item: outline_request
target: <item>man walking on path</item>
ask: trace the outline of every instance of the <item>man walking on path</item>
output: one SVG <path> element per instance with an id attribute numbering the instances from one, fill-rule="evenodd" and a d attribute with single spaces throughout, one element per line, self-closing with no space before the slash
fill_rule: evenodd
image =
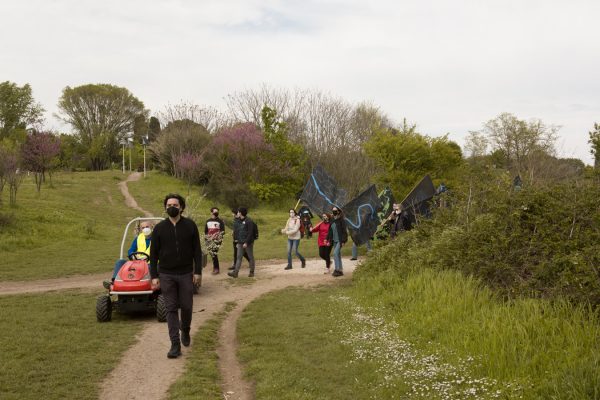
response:
<path id="1" fill-rule="evenodd" d="M 237 249 L 237 255 L 234 269 L 227 274 L 233 278 L 237 278 L 244 254 L 247 254 L 249 260 L 250 268 L 249 277 L 254 277 L 255 263 L 253 252 L 253 244 L 258 235 L 258 231 L 256 225 L 247 215 L 247 209 L 243 207 L 240 207 L 237 215 L 241 222 L 236 226 L 237 230 L 234 234 L 234 237 L 237 237 L 238 241 L 236 245 Z"/>
<path id="2" fill-rule="evenodd" d="M 211 217 L 206 221 L 204 230 L 206 243 L 206 248 L 212 259 L 213 263 L 213 274 L 219 274 L 220 270 L 219 267 L 218 252 L 222 242 L 225 230 L 225 225 L 222 219 L 218 218 L 219 210 L 216 206 L 211 209 Z"/>
<path id="3" fill-rule="evenodd" d="M 233 223 L 233 235 L 232 233 L 233 241 L 233 261 L 232 265 L 229 269 L 229 271 L 235 270 L 235 266 L 237 258 L 237 244 L 239 240 L 238 236 L 242 223 L 239 217 L 238 209 L 232 209 Z M 249 263 L 249 260 L 248 256 L 244 251 L 244 256 Z"/>
<path id="4" fill-rule="evenodd" d="M 171 343 L 171 347 L 167 355 L 168 358 L 176 358 L 181 355 L 181 344 L 187 347 L 190 343 L 190 330 L 192 315 L 194 284 L 201 282 L 202 266 L 202 255 L 199 232 L 195 222 L 181 215 L 185 208 L 185 199 L 177 194 L 168 194 L 163 201 L 168 217 L 156 225 L 152 235 L 150 261 L 150 271 L 153 287 L 160 286 L 166 304 L 168 330 Z M 178 309 L 181 309 L 181 324 L 179 314 Z"/>

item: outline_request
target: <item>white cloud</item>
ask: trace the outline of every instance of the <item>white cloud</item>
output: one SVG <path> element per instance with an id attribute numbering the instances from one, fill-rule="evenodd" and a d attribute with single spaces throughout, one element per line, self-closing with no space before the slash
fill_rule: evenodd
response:
<path id="1" fill-rule="evenodd" d="M 596 29 L 600 2 L 579 0 L 529 1 L 504 0 L 422 1 L 293 1 L 275 0 L 197 1 L 171 0 L 149 1 L 34 1 L 0 2 L 2 49 L 0 53 L 0 79 L 32 84 L 34 94 L 52 114 L 63 87 L 103 81 L 127 87 L 151 109 L 157 111 L 167 103 L 185 99 L 220 107 L 225 94 L 266 83 L 276 86 L 318 88 L 354 101 L 370 100 L 397 121 L 405 117 L 417 123 L 425 134 L 440 135 L 450 131 L 452 139 L 461 142 L 464 135 L 502 112 L 511 112 L 521 118 L 540 118 L 549 124 L 562 125 L 563 154 L 591 161 L 586 136 L 594 121 L 600 122 L 600 43 Z M 47 123 L 58 125 L 50 116 Z"/>

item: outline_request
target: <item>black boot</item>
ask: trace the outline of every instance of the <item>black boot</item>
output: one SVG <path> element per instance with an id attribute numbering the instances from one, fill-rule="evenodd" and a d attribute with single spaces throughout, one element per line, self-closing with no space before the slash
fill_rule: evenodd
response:
<path id="1" fill-rule="evenodd" d="M 172 342 L 172 346 L 167 355 L 168 358 L 176 358 L 180 356 L 181 356 L 181 346 L 180 342 Z"/>
<path id="2" fill-rule="evenodd" d="M 228 272 L 228 276 L 235 278 L 239 277 L 238 276 L 238 272 L 234 271 L 236 270 L 231 270 L 233 271 Z"/>
<path id="3" fill-rule="evenodd" d="M 292 265 L 290 264 L 288 264 L 284 269 L 284 270 L 288 270 L 292 269 Z"/>
<path id="4" fill-rule="evenodd" d="M 302 260 L 301 261 L 301 268 L 305 268 L 306 266 L 306 260 L 304 259 Z"/>
<path id="5" fill-rule="evenodd" d="M 190 344 L 191 339 L 190 338 L 190 333 L 189 329 L 187 330 L 182 330 L 181 333 L 181 344 L 186 347 L 188 347 Z"/>

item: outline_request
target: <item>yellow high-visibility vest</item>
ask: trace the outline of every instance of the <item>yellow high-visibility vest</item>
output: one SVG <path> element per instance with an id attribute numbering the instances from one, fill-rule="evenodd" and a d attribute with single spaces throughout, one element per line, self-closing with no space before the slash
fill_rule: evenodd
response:
<path id="1" fill-rule="evenodd" d="M 143 252 L 149 255 L 150 255 L 150 251 L 151 243 L 146 247 L 146 236 L 142 233 L 140 233 L 137 238 L 137 252 Z"/>

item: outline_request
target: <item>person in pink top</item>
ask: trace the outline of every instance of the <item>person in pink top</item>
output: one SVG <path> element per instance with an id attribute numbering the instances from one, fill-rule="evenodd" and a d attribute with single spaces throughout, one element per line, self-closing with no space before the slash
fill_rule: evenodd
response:
<path id="1" fill-rule="evenodd" d="M 331 216 L 327 213 L 323 213 L 321 217 L 322 217 L 322 221 L 312 228 L 311 232 L 315 233 L 318 232 L 318 237 L 319 255 L 325 262 L 325 275 L 330 273 L 331 258 L 330 257 L 332 247 L 330 242 L 327 239 L 330 223 Z"/>

